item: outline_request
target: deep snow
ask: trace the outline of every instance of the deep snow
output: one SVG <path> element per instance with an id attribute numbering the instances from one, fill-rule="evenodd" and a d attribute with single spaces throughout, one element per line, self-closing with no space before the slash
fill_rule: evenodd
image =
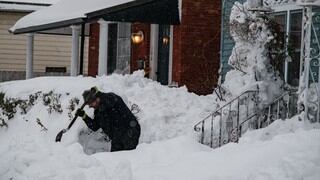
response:
<path id="1" fill-rule="evenodd" d="M 37 78 L 25 81 L 14 81 L 0 84 L 0 91 L 5 92 L 8 97 L 18 97 L 25 98 L 29 95 L 38 91 L 48 92 L 52 90 L 56 93 L 62 93 L 61 102 L 64 109 L 67 105 L 69 100 L 74 97 L 80 97 L 83 90 L 95 85 L 104 92 L 112 91 L 122 96 L 128 105 L 135 103 L 140 107 L 141 111 L 138 115 L 142 128 L 141 142 L 136 150 L 115 153 L 103 152 L 87 155 L 82 147 L 78 142 L 78 135 L 81 130 L 86 128 L 83 122 L 79 119 L 69 132 L 63 136 L 62 143 L 55 143 L 54 139 L 57 132 L 66 127 L 69 122 L 67 112 L 49 114 L 40 100 L 26 115 L 17 114 L 15 118 L 8 121 L 9 128 L 0 127 L 0 179 L 35 180 L 41 179 L 50 180 L 93 180 L 97 179 L 114 180 L 194 180 L 255 179 L 281 180 L 290 179 L 308 179 L 312 180 L 320 179 L 320 132 L 319 125 L 299 121 L 297 117 L 285 121 L 279 120 L 264 129 L 247 132 L 240 140 L 239 144 L 229 144 L 214 150 L 198 143 L 192 129 L 194 122 L 198 121 L 210 111 L 214 109 L 214 96 L 199 96 L 187 92 L 187 88 L 168 88 L 143 77 L 143 73 L 139 72 L 132 75 L 114 75 L 106 77 L 91 78 L 75 77 Z M 42 131 L 40 126 L 36 122 L 36 118 L 41 119 L 42 124 L 47 127 L 49 131 Z"/>

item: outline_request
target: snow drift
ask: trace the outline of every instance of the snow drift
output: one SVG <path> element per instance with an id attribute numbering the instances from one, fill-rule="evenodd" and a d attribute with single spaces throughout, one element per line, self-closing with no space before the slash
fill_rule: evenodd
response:
<path id="1" fill-rule="evenodd" d="M 137 72 L 132 75 L 128 75 L 124 76 L 115 74 L 111 76 L 94 78 L 86 77 L 45 77 L 22 81 L 14 81 L 0 84 L 0 92 L 5 93 L 6 97 L 13 97 L 27 100 L 29 96 L 38 92 L 45 93 L 52 92 L 56 94 L 61 95 L 60 99 L 61 109 L 64 110 L 61 114 L 56 112 L 49 114 L 46 108 L 41 101 L 37 101 L 27 114 L 23 115 L 18 115 L 13 119 L 8 121 L 9 125 L 17 123 L 25 123 L 26 126 L 37 126 L 36 120 L 40 119 L 45 127 L 48 127 L 48 133 L 54 138 L 53 134 L 66 127 L 70 123 L 67 111 L 71 99 L 78 98 L 80 101 L 76 108 L 81 106 L 83 99 L 81 94 L 85 90 L 95 86 L 103 92 L 113 92 L 121 96 L 130 108 L 134 103 L 139 106 L 140 111 L 137 115 L 142 128 L 142 134 L 139 142 L 149 142 L 157 140 L 161 140 L 175 137 L 193 131 L 192 126 L 195 122 L 199 120 L 214 108 L 214 101 L 213 96 L 198 96 L 192 93 L 189 93 L 185 87 L 179 88 L 170 88 L 162 86 L 158 83 L 143 77 L 143 72 Z M 79 131 L 87 126 L 80 120 L 79 120 L 72 129 L 72 131 Z M 93 116 L 93 110 L 86 107 L 89 115 Z M 72 141 L 78 141 L 75 137 Z M 72 114 L 76 113 L 73 110 Z"/>
<path id="2" fill-rule="evenodd" d="M 37 100 L 25 115 L 18 111 L 12 120 L 6 120 L 8 127 L 0 127 L 0 179 L 35 180 L 103 180 L 194 180 L 198 179 L 205 180 L 218 179 L 222 180 L 233 179 L 266 179 L 270 180 L 287 179 L 306 179 L 315 180 L 320 178 L 320 131 L 317 125 L 299 121 L 298 117 L 285 121 L 280 120 L 275 122 L 267 128 L 246 133 L 240 140 L 239 144 L 229 144 L 214 150 L 198 143 L 192 132 L 192 125 L 214 107 L 214 96 L 199 96 L 187 92 L 187 88 L 169 88 L 144 78 L 142 72 L 131 75 L 116 75 L 95 78 L 69 77 L 50 78 L 46 77 L 22 81 L 14 81 L 0 84 L 0 92 L 4 92 L 7 97 L 18 97 L 23 99 L 34 93 L 40 91 L 44 93 L 52 92 L 60 94 L 61 108 L 65 110 L 61 113 L 54 111 L 50 114 L 42 100 Z M 66 127 L 69 122 L 68 111 L 65 111 L 71 98 L 78 97 L 82 102 L 81 95 L 82 91 L 92 86 L 96 86 L 104 92 L 112 91 L 122 96 L 128 105 L 135 103 L 142 109 L 137 115 L 142 126 L 142 135 L 140 144 L 136 150 L 112 153 L 108 152 L 102 152 L 88 155 L 84 152 L 88 143 L 80 145 L 78 139 L 80 134 L 86 127 L 83 122 L 79 119 L 69 132 L 65 134 L 61 143 L 55 143 L 54 139 L 57 132 Z M 38 118 L 43 126 L 39 125 Z M 104 143 L 98 146 L 106 146 Z"/>

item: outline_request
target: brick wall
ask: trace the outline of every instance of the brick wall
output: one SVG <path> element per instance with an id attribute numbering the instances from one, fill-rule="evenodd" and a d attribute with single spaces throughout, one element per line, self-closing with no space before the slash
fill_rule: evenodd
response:
<path id="1" fill-rule="evenodd" d="M 89 47 L 89 51 L 88 68 L 88 75 L 91 76 L 96 76 L 98 73 L 98 65 L 99 47 L 99 29 L 100 25 L 97 23 L 93 23 L 91 24 L 90 25 L 90 30 Z"/>
<path id="2" fill-rule="evenodd" d="M 220 44 L 220 27 L 221 7 L 220 1 L 214 0 L 183 0 L 182 15 L 182 21 L 180 25 L 174 26 L 173 45 L 173 72 L 172 76 L 173 81 L 178 82 L 179 86 L 186 85 L 190 91 L 199 94 L 207 94 L 212 93 L 213 87 L 217 84 L 218 78 L 218 73 L 220 62 L 219 58 Z M 150 24 L 138 23 L 132 23 L 132 32 L 136 32 L 140 30 L 144 31 L 144 41 L 140 44 L 132 44 L 131 67 L 131 72 L 137 70 L 137 60 L 141 58 L 146 60 L 146 73 L 149 69 L 150 41 Z M 91 24 L 90 29 L 89 58 L 89 75 L 93 76 L 97 74 L 98 65 L 99 33 L 99 24 Z"/>
<path id="3" fill-rule="evenodd" d="M 181 25 L 174 27 L 174 33 L 173 78 L 179 85 L 186 85 L 191 92 L 195 92 L 198 94 L 207 94 L 212 93 L 212 89 L 216 84 L 218 79 L 219 61 L 220 39 L 220 16 L 221 12 L 220 5 L 220 1 L 212 0 L 183 0 L 182 15 L 182 20 Z"/>

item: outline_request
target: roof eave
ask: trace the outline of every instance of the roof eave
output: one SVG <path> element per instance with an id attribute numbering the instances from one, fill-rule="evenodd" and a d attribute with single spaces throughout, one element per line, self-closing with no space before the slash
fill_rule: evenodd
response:
<path id="1" fill-rule="evenodd" d="M 73 19 L 59 22 L 52 23 L 40 25 L 38 26 L 33 26 L 25 28 L 20 28 L 13 31 L 9 30 L 10 33 L 16 34 L 33 33 L 37 32 L 42 31 L 53 29 L 56 29 L 66 27 L 73 25 L 76 25 L 81 24 L 85 22 L 85 18 L 77 18 Z"/>
<path id="2" fill-rule="evenodd" d="M 111 7 L 106 8 L 92 12 L 86 14 L 88 20 L 95 20 L 100 18 L 104 15 L 110 13 L 120 11 L 128 8 L 140 6 L 146 4 L 151 3 L 157 0 L 137 0 L 135 1 L 129 2 L 122 4 Z"/>

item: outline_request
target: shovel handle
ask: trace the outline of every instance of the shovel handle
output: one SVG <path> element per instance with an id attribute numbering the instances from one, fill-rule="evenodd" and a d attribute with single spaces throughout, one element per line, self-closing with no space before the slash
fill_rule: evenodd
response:
<path id="1" fill-rule="evenodd" d="M 75 115 L 75 116 L 72 120 L 67 129 L 68 130 L 71 128 L 78 117 L 78 115 Z M 85 107 L 86 103 L 87 102 L 83 103 L 81 107 L 80 106 L 80 110 L 81 110 Z"/>
<path id="2" fill-rule="evenodd" d="M 78 117 L 78 115 L 75 115 L 75 116 L 72 120 L 67 129 L 64 129 L 59 132 L 56 137 L 56 141 L 55 139 L 56 142 L 60 142 L 64 133 L 66 133 L 72 126 Z M 80 108 L 82 110 L 85 106 L 87 104 L 85 101 Z"/>

